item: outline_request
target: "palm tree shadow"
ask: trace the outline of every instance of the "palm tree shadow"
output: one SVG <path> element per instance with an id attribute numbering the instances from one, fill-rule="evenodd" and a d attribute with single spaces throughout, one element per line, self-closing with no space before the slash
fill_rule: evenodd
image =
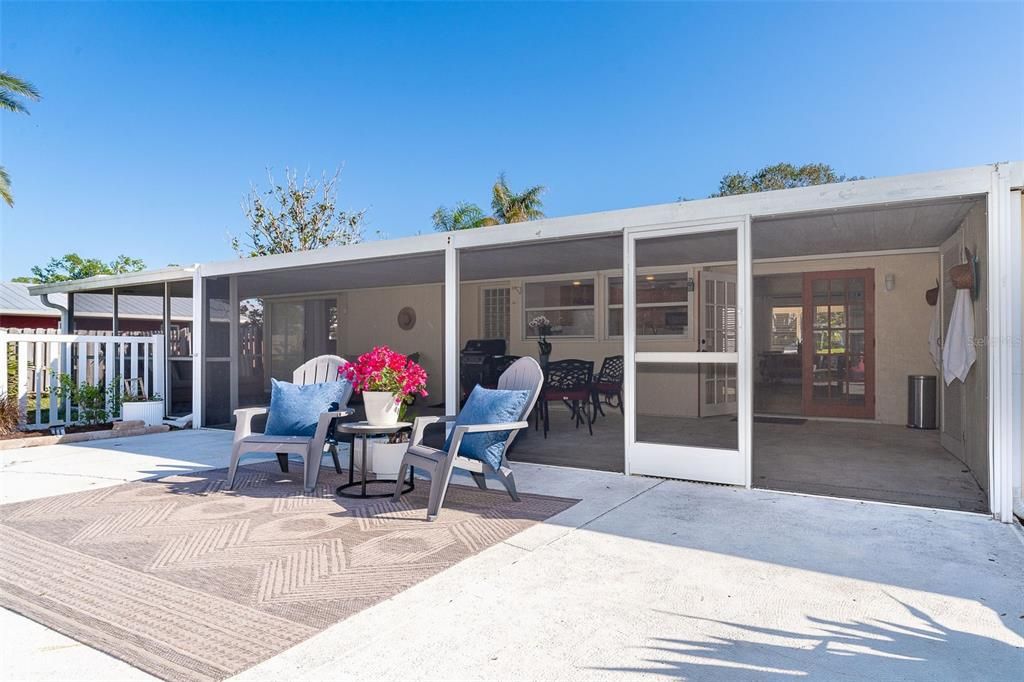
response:
<path id="1" fill-rule="evenodd" d="M 1024 670 L 1024 648 L 984 636 L 944 626 L 920 610 L 887 594 L 918 622 L 912 625 L 877 619 L 844 622 L 808 616 L 806 620 L 813 627 L 801 632 L 757 626 L 673 613 L 667 615 L 711 624 L 717 632 L 724 626 L 737 632 L 734 637 L 712 636 L 703 641 L 660 637 L 653 638 L 646 666 L 600 668 L 609 672 L 660 675 L 684 679 L 766 680 L 796 677 L 806 680 L 832 681 L 837 679 L 872 680 L 941 680 L 1000 679 L 1000 671 Z M 985 669 L 978 668 L 977 661 L 985 661 Z M 766 641 L 784 638 L 786 643 Z"/>

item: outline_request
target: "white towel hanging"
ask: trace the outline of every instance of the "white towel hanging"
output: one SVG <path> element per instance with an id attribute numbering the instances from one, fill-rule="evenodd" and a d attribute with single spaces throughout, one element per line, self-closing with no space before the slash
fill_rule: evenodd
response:
<path id="1" fill-rule="evenodd" d="M 970 370 L 976 359 L 976 350 L 973 343 L 974 325 L 973 306 L 969 289 L 957 289 L 949 326 L 946 336 L 943 351 L 943 373 L 945 382 L 948 386 L 954 379 L 958 379 L 962 382 L 966 380 Z"/>

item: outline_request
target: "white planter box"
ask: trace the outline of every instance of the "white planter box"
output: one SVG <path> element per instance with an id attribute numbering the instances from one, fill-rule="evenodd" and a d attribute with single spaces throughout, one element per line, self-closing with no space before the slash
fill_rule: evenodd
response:
<path id="1" fill-rule="evenodd" d="M 152 401 L 136 402 L 126 402 L 122 403 L 122 412 L 121 417 L 123 421 L 140 420 L 144 422 L 147 426 L 157 426 L 163 424 L 164 412 L 164 403 L 161 399 Z"/>
<path id="2" fill-rule="evenodd" d="M 366 464 L 369 472 L 380 478 L 396 478 L 403 457 L 408 447 L 408 442 L 392 444 L 387 443 L 386 438 L 373 438 L 368 441 Z M 353 461 L 355 470 L 360 472 L 362 454 L 361 447 L 361 440 L 357 438 L 354 447 Z"/>

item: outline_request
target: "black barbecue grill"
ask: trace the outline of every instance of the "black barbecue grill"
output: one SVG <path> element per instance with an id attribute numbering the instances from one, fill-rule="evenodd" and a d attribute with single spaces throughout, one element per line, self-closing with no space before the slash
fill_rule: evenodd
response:
<path id="1" fill-rule="evenodd" d="M 504 339 L 475 339 L 468 341 L 460 354 L 460 382 L 464 399 L 472 390 L 478 384 L 488 387 L 496 386 L 501 367 L 501 360 L 506 354 L 506 343 Z"/>

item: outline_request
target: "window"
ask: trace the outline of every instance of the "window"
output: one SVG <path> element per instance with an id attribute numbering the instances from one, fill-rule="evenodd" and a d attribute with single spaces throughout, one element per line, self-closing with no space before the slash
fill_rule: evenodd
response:
<path id="1" fill-rule="evenodd" d="M 539 316 L 546 317 L 551 323 L 550 330 L 545 333 L 549 336 L 578 337 L 593 338 L 595 334 L 595 290 L 593 277 L 584 279 L 526 282 L 524 290 L 524 334 L 526 338 L 536 338 L 540 336 L 539 329 L 529 327 L 530 321 Z"/>
<path id="2" fill-rule="evenodd" d="M 802 307 L 798 306 L 772 306 L 770 350 L 775 352 L 796 353 L 801 340 L 801 333 Z"/>
<path id="3" fill-rule="evenodd" d="M 486 288 L 481 291 L 482 302 L 481 337 L 487 339 L 500 339 L 509 340 L 510 315 L 510 290 L 507 286 L 499 288 Z"/>
<path id="4" fill-rule="evenodd" d="M 637 276 L 636 291 L 636 336 L 689 336 L 689 275 L 685 272 L 642 274 Z M 623 277 L 611 277 L 608 281 L 608 337 L 621 337 L 624 332 L 623 307 Z"/>

